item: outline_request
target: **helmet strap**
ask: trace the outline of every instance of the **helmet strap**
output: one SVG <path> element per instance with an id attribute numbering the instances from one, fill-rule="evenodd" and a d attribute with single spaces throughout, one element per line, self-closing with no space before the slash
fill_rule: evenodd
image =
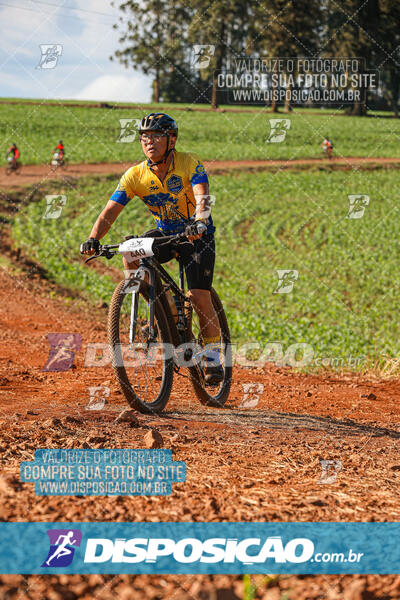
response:
<path id="1" fill-rule="evenodd" d="M 151 161 L 150 159 L 146 160 L 149 167 L 155 166 L 162 163 L 165 163 L 170 153 L 172 152 L 173 148 L 169 148 L 169 143 L 170 137 L 168 133 L 166 135 L 167 139 L 167 143 L 166 150 L 162 159 L 158 161 Z"/>

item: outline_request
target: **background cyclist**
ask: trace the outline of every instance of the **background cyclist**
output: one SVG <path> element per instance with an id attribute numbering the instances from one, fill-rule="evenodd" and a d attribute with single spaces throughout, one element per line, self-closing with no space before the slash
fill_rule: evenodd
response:
<path id="1" fill-rule="evenodd" d="M 65 152 L 65 148 L 63 144 L 62 140 L 59 140 L 58 145 L 54 148 L 53 153 L 57 153 L 58 154 L 58 158 L 60 161 L 63 160 Z"/>
<path id="2" fill-rule="evenodd" d="M 7 150 L 6 155 L 6 159 L 10 164 L 10 166 L 16 166 L 18 159 L 20 155 L 20 152 L 15 143 L 13 143 Z"/>
<path id="3" fill-rule="evenodd" d="M 330 158 L 332 154 L 333 148 L 333 143 L 326 135 L 321 145 L 322 148 L 324 153 Z"/>

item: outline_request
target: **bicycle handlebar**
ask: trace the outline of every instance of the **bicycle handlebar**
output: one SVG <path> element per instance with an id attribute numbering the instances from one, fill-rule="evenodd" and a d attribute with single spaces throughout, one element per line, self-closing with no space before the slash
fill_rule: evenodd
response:
<path id="1" fill-rule="evenodd" d="M 110 245 L 100 245 L 99 253 L 92 256 L 86 259 L 85 264 L 92 260 L 100 257 L 104 257 L 110 259 L 118 253 L 117 251 L 112 251 L 119 248 L 120 244 L 112 244 Z M 153 240 L 157 240 L 161 243 L 165 243 L 175 241 L 179 242 L 180 241 L 187 240 L 187 236 L 185 232 L 173 235 L 152 238 Z M 125 240 L 138 238 L 143 236 L 127 236 Z"/>

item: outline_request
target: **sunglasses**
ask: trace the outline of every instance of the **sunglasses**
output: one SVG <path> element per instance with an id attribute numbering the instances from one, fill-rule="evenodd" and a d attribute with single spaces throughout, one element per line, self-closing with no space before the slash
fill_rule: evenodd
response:
<path id="1" fill-rule="evenodd" d="M 140 135 L 139 139 L 144 142 L 151 141 L 159 142 L 163 137 L 166 137 L 166 134 L 162 133 L 148 134 L 145 133 Z"/>

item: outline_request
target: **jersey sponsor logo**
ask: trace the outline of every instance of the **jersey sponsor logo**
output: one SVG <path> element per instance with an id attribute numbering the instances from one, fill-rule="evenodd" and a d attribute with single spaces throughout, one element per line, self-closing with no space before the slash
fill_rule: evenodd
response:
<path id="1" fill-rule="evenodd" d="M 154 207 L 158 207 L 165 206 L 167 202 L 171 202 L 176 205 L 178 199 L 173 197 L 170 193 L 165 193 L 159 192 L 161 193 L 146 195 L 148 196 L 143 196 L 143 201 L 148 205 Z"/>
<path id="2" fill-rule="evenodd" d="M 176 175 L 172 175 L 167 181 L 167 186 L 170 191 L 175 194 L 178 194 L 183 188 L 182 178 L 181 177 Z"/>
<path id="3" fill-rule="evenodd" d="M 199 174 L 203 174 L 205 173 L 205 169 L 203 165 L 202 165 L 199 160 L 198 163 L 195 169 L 196 173 Z"/>

